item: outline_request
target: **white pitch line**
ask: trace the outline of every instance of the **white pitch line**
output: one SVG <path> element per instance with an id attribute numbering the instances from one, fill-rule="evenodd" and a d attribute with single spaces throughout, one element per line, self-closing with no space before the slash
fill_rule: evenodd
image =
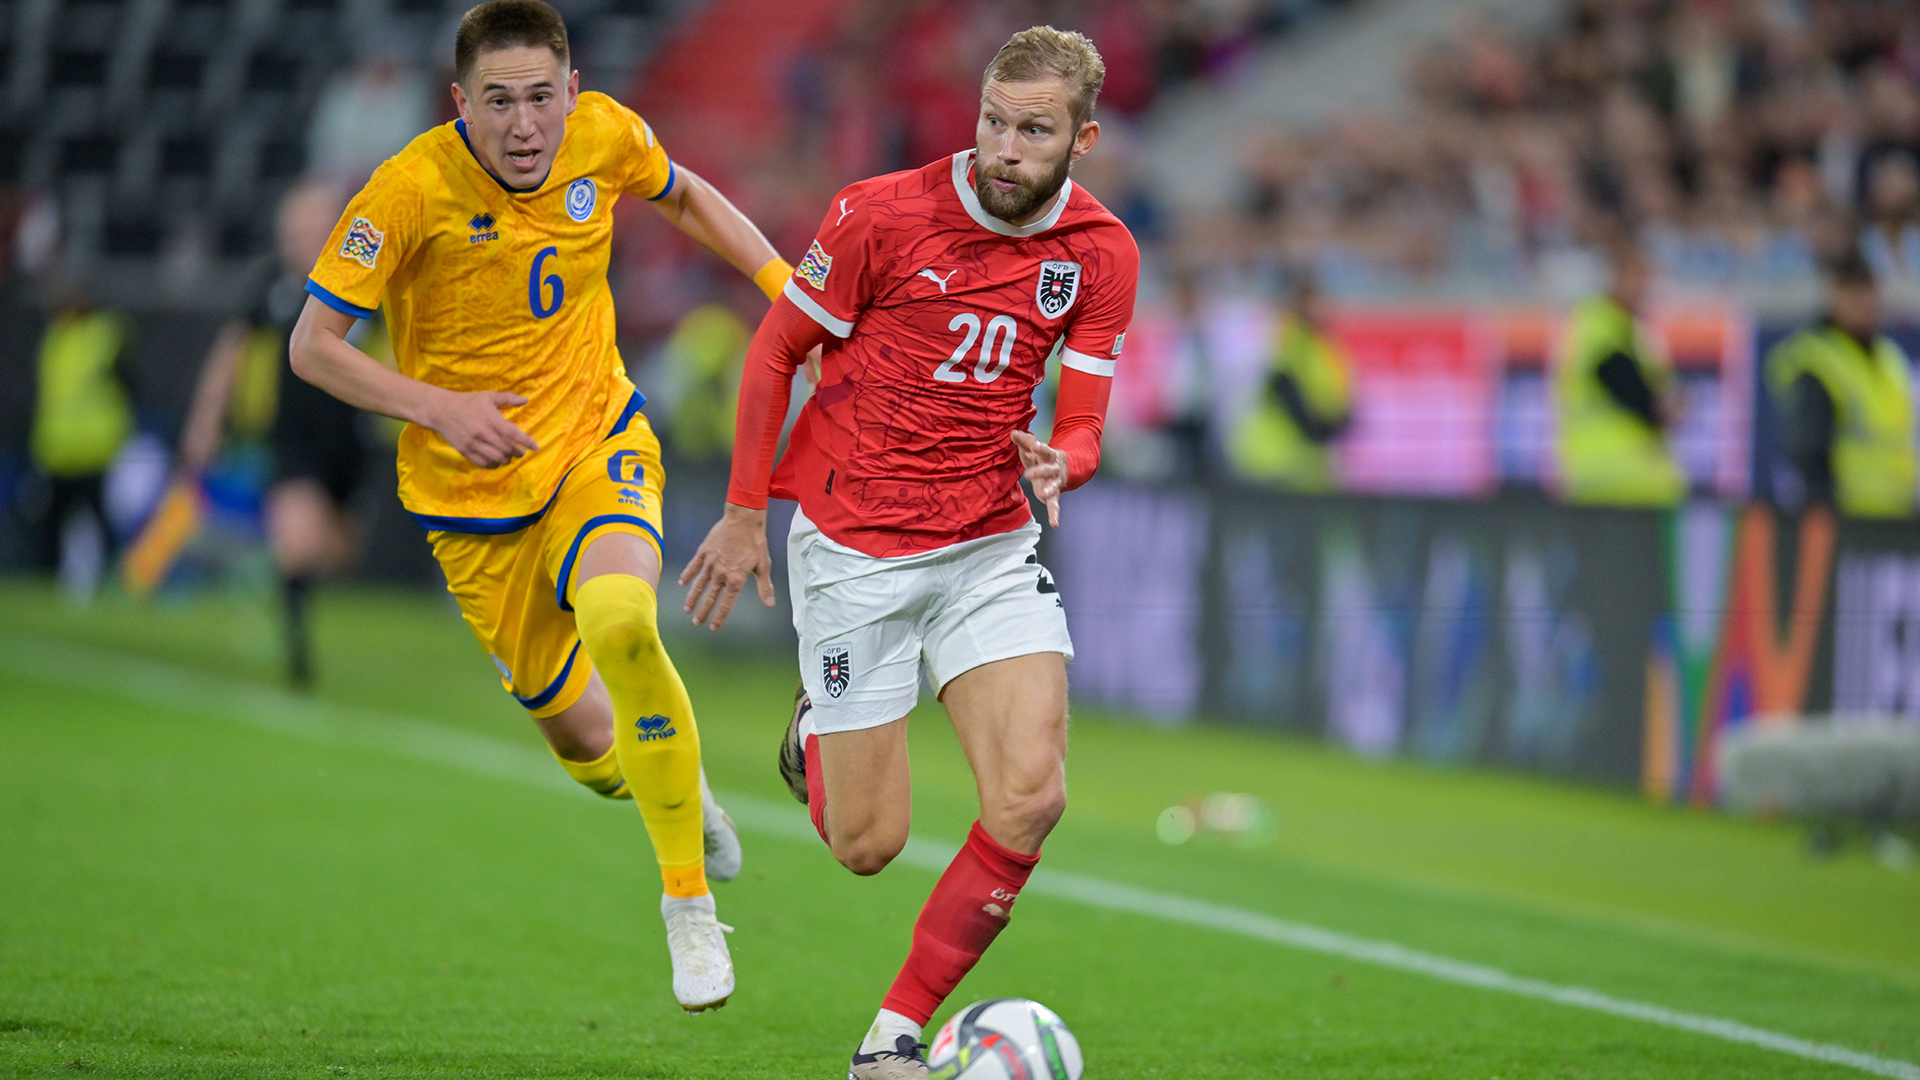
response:
<path id="1" fill-rule="evenodd" d="M 326 702 L 136 657 L 10 636 L 0 639 L 0 668 L 15 676 L 177 711 L 202 712 L 235 722 L 312 741 L 370 749 L 511 782 L 593 798 L 555 767 L 549 755 L 529 747 L 410 716 Z M 1613 1015 L 1900 1080 L 1920 1080 L 1920 1065 L 1803 1039 L 1733 1021 L 1620 998 L 1582 987 L 1534 980 L 1489 967 L 1215 903 L 1042 868 L 1023 890 L 1100 908 L 1234 934 L 1476 987 Z M 808 817 L 796 807 L 728 792 L 723 799 L 736 824 L 749 831 L 812 843 L 819 842 Z M 945 869 L 958 847 L 914 837 L 897 861 L 936 873 Z"/>

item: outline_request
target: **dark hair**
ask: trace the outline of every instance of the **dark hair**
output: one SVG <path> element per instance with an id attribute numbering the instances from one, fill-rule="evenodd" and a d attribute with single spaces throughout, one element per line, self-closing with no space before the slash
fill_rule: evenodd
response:
<path id="1" fill-rule="evenodd" d="M 1872 287 L 1875 283 L 1875 275 L 1871 265 L 1859 248 L 1851 246 L 1828 266 L 1828 277 L 1835 287 L 1865 286 Z"/>
<path id="2" fill-rule="evenodd" d="M 481 52 L 516 47 L 546 47 L 565 66 L 569 64 L 570 52 L 566 25 L 558 11 L 542 0 L 488 0 L 466 11 L 460 21 L 455 40 L 455 77 L 462 85 L 466 83 Z"/>

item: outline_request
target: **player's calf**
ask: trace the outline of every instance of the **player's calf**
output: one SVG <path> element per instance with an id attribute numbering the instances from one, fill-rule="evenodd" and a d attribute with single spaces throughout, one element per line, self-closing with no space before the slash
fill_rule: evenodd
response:
<path id="1" fill-rule="evenodd" d="M 905 718 L 877 727 L 829 733 L 808 738 L 810 770 L 818 758 L 823 834 L 838 861 L 854 873 L 866 876 L 881 872 L 903 849 L 910 833 L 911 793 L 907 756 Z M 810 794 L 814 774 L 808 776 Z"/>
<path id="2" fill-rule="evenodd" d="M 550 740 L 550 748 L 563 769 L 578 783 L 597 794 L 610 799 L 631 799 L 632 795 L 620 767 L 616 750 L 610 744 L 603 754 L 591 760 L 575 760 L 563 754 L 561 749 L 553 747 Z M 577 748 L 568 747 L 573 753 L 582 753 Z"/>
<path id="3" fill-rule="evenodd" d="M 652 588 L 641 578 L 625 574 L 601 574 L 577 586 L 574 601 L 576 623 L 583 647 L 605 684 L 613 706 L 614 746 L 618 762 L 646 824 L 669 896 L 689 897 L 706 894 L 699 739 L 687 693 L 658 636 L 656 602 Z"/>

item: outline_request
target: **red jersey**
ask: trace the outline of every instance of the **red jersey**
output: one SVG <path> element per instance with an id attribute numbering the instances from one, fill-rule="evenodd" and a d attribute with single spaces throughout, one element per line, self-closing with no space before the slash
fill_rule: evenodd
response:
<path id="1" fill-rule="evenodd" d="M 856 550 L 881 557 L 915 553 L 1018 528 L 1032 518 L 1019 482 L 1023 471 L 1010 433 L 1027 428 L 1035 413 L 1033 394 L 1056 347 L 1066 368 L 1110 378 L 1132 317 L 1139 269 L 1138 249 L 1127 229 L 1092 196 L 1068 180 L 1046 216 L 1023 228 L 994 217 L 981 206 L 972 183 L 972 150 L 922 168 L 861 181 L 841 191 L 783 295 L 834 336 L 823 352 L 820 384 L 804 407 L 772 479 L 771 494 L 796 501 L 827 537 Z"/>

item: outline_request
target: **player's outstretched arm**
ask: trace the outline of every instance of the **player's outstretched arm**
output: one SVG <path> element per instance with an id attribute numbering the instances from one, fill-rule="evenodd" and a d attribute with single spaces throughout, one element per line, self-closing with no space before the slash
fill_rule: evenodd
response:
<path id="1" fill-rule="evenodd" d="M 1060 526 L 1059 494 L 1084 484 L 1097 470 L 1100 460 L 1101 436 L 1112 385 L 1111 376 L 1096 375 L 1070 367 L 1063 370 L 1055 422 L 1049 442 L 1043 442 L 1025 430 L 1011 434 L 1027 480 L 1035 496 L 1047 506 L 1050 526 Z"/>
<path id="2" fill-rule="evenodd" d="M 765 527 L 770 481 L 779 435 L 786 416 L 793 375 L 805 358 L 831 335 L 785 297 L 777 299 L 751 342 L 745 362 L 737 413 L 735 446 L 727 506 L 678 579 L 688 590 L 684 608 L 697 624 L 705 622 L 715 630 L 722 628 L 749 576 L 757 577 L 760 600 L 767 606 L 775 604 Z"/>
<path id="3" fill-rule="evenodd" d="M 474 465 L 495 468 L 538 448 L 533 439 L 502 415 L 499 409 L 527 404 L 520 395 L 504 392 L 457 393 L 399 374 L 360 351 L 345 340 L 356 318 L 309 297 L 289 341 L 289 359 L 295 374 L 350 405 L 434 430 Z"/>
<path id="4" fill-rule="evenodd" d="M 651 203 L 679 229 L 720 256 L 745 275 L 753 279 L 771 301 L 778 293 L 792 271 L 757 227 L 717 189 L 694 172 L 676 164 L 677 177 L 669 194 Z"/>
<path id="5" fill-rule="evenodd" d="M 692 615 L 695 624 L 708 623 L 715 632 L 723 626 L 748 578 L 756 578 L 761 602 L 770 608 L 775 602 L 769 550 L 766 535 L 766 510 L 727 503 L 721 518 L 712 528 L 680 576 L 680 584 L 688 588 L 684 609 Z"/>
<path id="6" fill-rule="evenodd" d="M 176 467 L 176 478 L 196 477 L 212 459 L 219 445 L 223 420 L 227 412 L 232 390 L 246 345 L 247 331 L 244 324 L 234 320 L 223 325 L 211 348 L 198 376 L 187 418 L 183 428 Z"/>
<path id="7" fill-rule="evenodd" d="M 1050 526 L 1057 528 L 1060 523 L 1059 497 L 1065 487 L 1069 472 L 1067 454 L 1043 442 L 1029 432 L 1016 430 L 1012 435 L 1012 440 L 1018 451 L 1026 479 L 1035 497 L 1047 507 Z"/>

